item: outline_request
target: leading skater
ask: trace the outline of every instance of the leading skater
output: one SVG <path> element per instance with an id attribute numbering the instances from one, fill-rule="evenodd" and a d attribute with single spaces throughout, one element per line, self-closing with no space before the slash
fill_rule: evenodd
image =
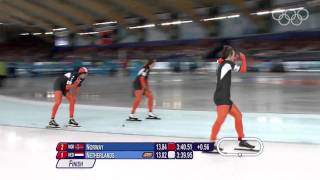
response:
<path id="1" fill-rule="evenodd" d="M 222 125 L 225 120 L 227 115 L 230 114 L 235 120 L 235 127 L 238 135 L 239 145 L 241 147 L 252 149 L 255 147 L 247 142 L 248 141 L 242 139 L 244 136 L 242 118 L 242 114 L 237 106 L 232 102 L 230 98 L 231 80 L 231 71 L 239 72 L 243 73 L 247 72 L 247 67 L 246 56 L 240 52 L 238 57 L 236 51 L 233 47 L 229 46 L 224 46 L 222 53 L 222 57 L 218 59 L 217 79 L 217 83 L 216 88 L 214 95 L 214 101 L 216 105 L 217 111 L 217 117 L 215 122 L 212 127 L 210 140 L 214 142 L 217 140 L 217 135 Z M 239 65 L 235 64 L 235 60 L 239 57 L 242 63 Z"/>
<path id="2" fill-rule="evenodd" d="M 129 115 L 128 121 L 142 121 L 135 115 L 136 110 L 139 105 L 143 95 L 147 97 L 148 99 L 148 109 L 149 111 L 147 119 L 160 119 L 158 116 L 153 113 L 153 96 L 152 91 L 149 85 L 148 80 L 149 74 L 151 70 L 155 63 L 155 60 L 148 60 L 148 61 L 140 70 L 137 75 L 136 78 L 133 83 L 134 93 L 135 99 L 133 103 L 131 112 Z"/>
<path id="3" fill-rule="evenodd" d="M 87 75 L 88 71 L 86 67 L 83 67 L 79 68 L 78 72 L 74 73 L 69 72 L 60 77 L 57 78 L 54 83 L 54 90 L 55 102 L 52 108 L 51 117 L 51 119 L 49 123 L 49 127 L 59 128 L 59 124 L 56 123 L 55 118 L 58 109 L 62 101 L 62 96 L 66 97 L 69 103 L 69 125 L 72 126 L 79 126 L 78 122 L 75 121 L 74 116 L 74 111 L 76 100 L 76 96 L 78 93 L 80 89 L 82 83 L 85 79 Z"/>

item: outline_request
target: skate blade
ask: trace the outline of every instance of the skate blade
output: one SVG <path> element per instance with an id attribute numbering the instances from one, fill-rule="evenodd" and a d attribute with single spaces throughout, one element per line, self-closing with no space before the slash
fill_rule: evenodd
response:
<path id="1" fill-rule="evenodd" d="M 58 126 L 53 126 L 47 125 L 46 128 L 51 129 L 58 129 L 62 127 Z"/>
<path id="2" fill-rule="evenodd" d="M 65 127 L 82 127 L 79 125 L 75 125 L 67 124 L 69 125 L 65 125 Z"/>
<path id="3" fill-rule="evenodd" d="M 161 120 L 161 118 L 148 117 L 146 117 L 146 119 L 151 120 Z"/>
<path id="4" fill-rule="evenodd" d="M 219 152 L 217 151 L 202 151 L 202 153 L 211 154 L 219 154 Z"/>
<path id="5" fill-rule="evenodd" d="M 261 151 L 256 149 L 251 149 L 247 148 L 237 147 L 238 148 L 234 148 L 234 150 L 243 151 L 257 152 Z"/>
<path id="6" fill-rule="evenodd" d="M 139 122 L 143 120 L 139 119 L 126 119 L 126 121 L 128 121 Z"/>

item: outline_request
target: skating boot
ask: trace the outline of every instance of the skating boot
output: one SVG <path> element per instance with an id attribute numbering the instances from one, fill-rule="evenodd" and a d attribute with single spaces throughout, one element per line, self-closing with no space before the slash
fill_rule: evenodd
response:
<path id="1" fill-rule="evenodd" d="M 69 121 L 68 125 L 66 126 L 71 127 L 80 127 L 79 123 L 76 121 L 74 120 L 76 119 L 71 118 Z"/>
<path id="2" fill-rule="evenodd" d="M 131 113 L 128 118 L 127 121 L 142 121 L 137 117 L 136 116 L 136 115 Z"/>
<path id="3" fill-rule="evenodd" d="M 59 124 L 54 121 L 56 120 L 52 119 L 49 121 L 49 126 L 48 124 L 47 128 L 60 128 Z"/>
<path id="4" fill-rule="evenodd" d="M 148 119 L 155 120 L 159 120 L 162 119 L 158 117 L 158 116 L 151 112 L 149 112 L 148 117 L 145 118 Z"/>

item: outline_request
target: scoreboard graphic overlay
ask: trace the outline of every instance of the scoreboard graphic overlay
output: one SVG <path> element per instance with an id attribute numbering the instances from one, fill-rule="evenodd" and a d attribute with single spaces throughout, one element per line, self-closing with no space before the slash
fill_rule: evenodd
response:
<path id="1" fill-rule="evenodd" d="M 93 168 L 97 159 L 145 159 L 143 160 L 152 159 L 166 160 L 173 159 L 193 159 L 195 151 L 212 151 L 214 147 L 214 143 L 208 142 L 205 143 L 199 142 L 132 142 L 65 142 L 59 142 L 56 148 L 57 152 L 56 158 L 57 160 L 56 168 Z"/>
<path id="2" fill-rule="evenodd" d="M 56 148 L 57 152 L 56 158 L 57 160 L 56 168 L 93 168 L 97 159 L 136 159 L 151 160 L 149 159 L 158 160 L 167 160 L 172 159 L 189 160 L 194 158 L 194 152 L 203 152 L 219 154 L 223 156 L 237 157 L 250 156 L 257 156 L 261 154 L 264 148 L 263 143 L 260 139 L 253 137 L 247 137 L 242 139 L 249 141 L 254 144 L 254 148 L 250 149 L 245 149 L 238 146 L 238 138 L 232 137 L 221 138 L 217 143 L 217 148 L 214 148 L 214 142 L 59 142 Z M 218 150 L 213 151 L 214 149 Z"/>

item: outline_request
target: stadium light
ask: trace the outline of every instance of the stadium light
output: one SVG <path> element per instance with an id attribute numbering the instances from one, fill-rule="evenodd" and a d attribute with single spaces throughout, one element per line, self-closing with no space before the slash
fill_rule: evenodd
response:
<path id="1" fill-rule="evenodd" d="M 233 15 L 227 16 L 228 19 L 235 18 L 241 17 L 240 16 L 240 14 L 237 14 Z"/>
<path id="2" fill-rule="evenodd" d="M 98 34 L 100 32 L 92 31 L 94 32 L 89 32 L 77 33 L 80 35 L 85 35 Z"/>
<path id="3" fill-rule="evenodd" d="M 271 11 L 258 11 L 260 12 L 252 13 L 250 14 L 253 15 L 260 15 L 258 16 L 262 15 L 266 15 L 271 13 Z"/>
<path id="4" fill-rule="evenodd" d="M 256 15 L 260 16 L 261 15 L 265 15 L 275 13 L 281 13 L 287 11 L 292 11 L 306 9 L 303 7 L 297 7 L 297 8 L 281 9 L 275 9 L 271 11 L 259 11 L 255 13 L 251 13 L 251 15 Z"/>
<path id="5" fill-rule="evenodd" d="M 92 25 L 101 25 L 114 24 L 118 22 L 116 21 L 109 21 L 107 22 L 95 23 Z"/>
<path id="6" fill-rule="evenodd" d="M 52 35 L 54 33 L 52 32 L 45 32 L 46 35 Z"/>
<path id="7" fill-rule="evenodd" d="M 211 18 L 207 18 L 200 20 L 203 21 L 209 21 L 218 20 L 229 19 L 236 18 L 240 17 L 240 14 L 233 14 L 235 15 L 223 16 L 215 17 Z"/>
<path id="8" fill-rule="evenodd" d="M 31 34 L 36 36 L 38 35 L 41 35 L 43 33 L 35 33 Z"/>
<path id="9" fill-rule="evenodd" d="M 30 35 L 30 33 L 23 33 L 19 34 L 19 35 L 23 36 Z"/>
<path id="10" fill-rule="evenodd" d="M 136 26 L 128 27 L 128 29 L 134 29 L 147 28 L 155 27 L 157 25 L 153 24 L 148 24 L 144 25 Z"/>
<path id="11" fill-rule="evenodd" d="M 174 25 L 178 25 L 186 23 L 190 23 L 194 21 L 190 20 L 182 21 L 178 20 L 180 21 L 175 21 L 169 22 L 161 23 L 162 26 Z"/>
<path id="12" fill-rule="evenodd" d="M 294 8 L 286 9 L 290 11 L 300 10 L 304 9 L 304 7 L 296 7 L 298 8 Z"/>
<path id="13" fill-rule="evenodd" d="M 58 31 L 67 30 L 67 28 L 56 28 L 51 30 L 55 31 Z"/>
<path id="14" fill-rule="evenodd" d="M 220 20 L 228 18 L 225 16 L 221 16 L 223 17 L 218 17 L 210 18 L 202 19 L 202 21 L 207 21 Z"/>

